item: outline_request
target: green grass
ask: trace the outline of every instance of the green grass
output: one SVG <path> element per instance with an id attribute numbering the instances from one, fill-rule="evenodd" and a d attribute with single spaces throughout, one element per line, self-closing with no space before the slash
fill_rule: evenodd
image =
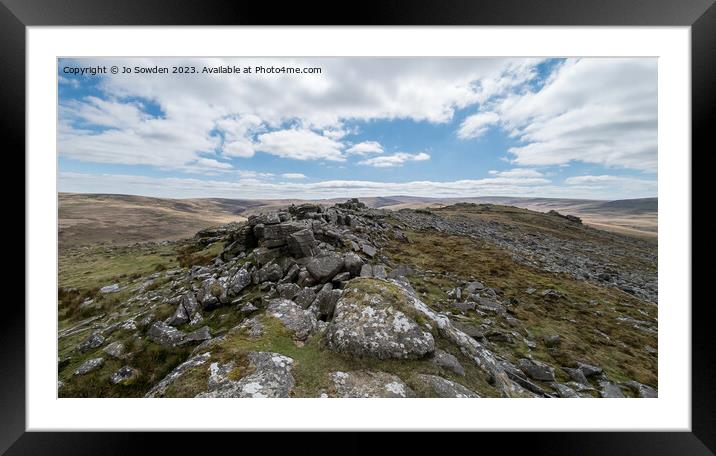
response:
<path id="1" fill-rule="evenodd" d="M 143 397 L 150 388 L 164 377 L 175 367 L 184 361 L 193 347 L 180 347 L 168 349 L 146 339 L 137 339 L 128 334 L 118 334 L 112 339 L 124 342 L 127 353 L 133 353 L 128 360 L 119 360 L 106 355 L 102 350 L 107 343 L 95 350 L 84 354 L 76 354 L 68 365 L 62 368 L 59 373 L 59 379 L 66 383 L 59 391 L 60 397 Z M 129 365 L 139 370 L 140 374 L 137 380 L 130 385 L 113 385 L 110 381 L 111 375 L 124 365 Z M 105 360 L 104 364 L 100 369 L 81 376 L 73 376 L 75 369 L 85 361 L 97 357 L 101 357 Z"/>
<path id="2" fill-rule="evenodd" d="M 205 247 L 203 247 L 197 244 L 188 244 L 180 248 L 178 253 L 177 260 L 180 267 L 189 268 L 198 265 L 202 266 L 208 264 L 221 253 L 225 246 L 224 242 L 217 242 Z"/>
<path id="3" fill-rule="evenodd" d="M 555 365 L 573 365 L 577 360 L 601 365 L 613 380 L 631 379 L 657 387 L 657 357 L 644 352 L 645 345 L 657 347 L 657 335 L 637 331 L 629 325 L 616 321 L 617 316 L 627 316 L 638 319 L 656 318 L 657 307 L 613 288 L 600 286 L 517 264 L 507 253 L 496 247 L 466 237 L 446 235 L 441 233 L 407 231 L 411 243 L 395 242 L 383 251 L 393 261 L 422 270 L 442 271 L 448 275 L 437 277 L 416 277 L 410 279 L 427 304 L 441 311 L 444 292 L 464 281 L 479 279 L 487 286 L 499 290 L 503 301 L 512 300 L 515 304 L 509 310 L 521 323 L 518 328 L 504 327 L 520 332 L 538 345 L 535 349 L 530 349 L 521 342 L 495 342 L 492 346 L 497 353 L 509 359 L 514 360 L 527 354 Z M 542 335 L 559 334 L 563 341 L 557 349 L 547 348 L 542 342 Z M 549 287 L 566 295 L 563 299 L 549 300 L 542 297 L 540 292 Z M 483 320 L 471 312 L 469 316 L 478 324 Z M 494 323 L 502 324 L 501 317 L 489 316 Z M 525 291 L 530 287 L 539 290 L 531 295 Z M 611 343 L 597 332 L 605 332 L 611 339 Z"/>
<path id="4" fill-rule="evenodd" d="M 115 283 L 124 283 L 155 272 L 160 268 L 171 269 L 179 266 L 176 258 L 178 245 L 173 243 L 168 245 L 157 245 L 114 247 L 93 247 L 60 252 L 59 261 L 59 286 L 80 288 L 84 290 L 96 288 Z"/>

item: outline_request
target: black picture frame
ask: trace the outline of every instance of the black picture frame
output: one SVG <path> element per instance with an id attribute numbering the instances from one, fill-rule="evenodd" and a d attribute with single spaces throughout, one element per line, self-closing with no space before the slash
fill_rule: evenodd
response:
<path id="1" fill-rule="evenodd" d="M 691 26 L 692 111 L 692 151 L 680 151 L 693 160 L 695 150 L 711 154 L 709 115 L 716 105 L 715 73 L 716 59 L 716 7 L 713 0 L 522 0 L 367 1 L 354 4 L 331 2 L 273 2 L 214 0 L 197 2 L 162 0 L 0 0 L 0 98 L 2 102 L 2 135 L 6 151 L 25 151 L 25 28 L 29 26 L 194 25 L 435 25 L 622 26 Z M 640 454 L 716 454 L 716 372 L 709 299 L 692 305 L 692 432 L 578 433 L 484 433 L 470 440 L 479 439 L 479 451 L 489 451 L 490 447 L 531 453 L 599 455 Z M 0 324 L 0 453 L 11 455 L 30 454 L 128 454 L 152 451 L 153 443 L 163 446 L 163 452 L 196 451 L 227 442 L 237 446 L 237 437 L 227 433 L 209 438 L 190 438 L 165 434 L 25 432 L 25 312 L 19 301 L 15 304 L 4 306 Z M 375 441 L 364 434 L 334 435 L 342 442 L 340 452 L 361 453 L 370 451 Z M 381 444 L 381 450 L 406 452 L 405 441 L 419 442 L 421 446 L 430 445 L 426 440 L 441 441 L 444 437 L 430 438 L 409 437 L 401 443 Z M 715 267 L 693 268 L 692 283 L 704 288 Z M 295 435 L 284 439 L 270 439 L 271 452 L 298 441 Z M 712 258 L 711 243 L 697 250 L 693 257 Z M 308 438 L 305 450 L 313 451 L 320 440 Z M 700 228 L 692 223 L 692 238 Z"/>

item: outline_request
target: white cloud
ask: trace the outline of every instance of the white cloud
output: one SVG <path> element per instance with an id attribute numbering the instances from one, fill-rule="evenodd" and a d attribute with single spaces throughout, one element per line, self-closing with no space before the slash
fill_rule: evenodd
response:
<path id="1" fill-rule="evenodd" d="M 206 158 L 201 158 L 196 160 L 196 164 L 202 167 L 206 168 L 226 170 L 227 169 L 232 169 L 233 167 L 230 163 L 220 162 L 214 159 Z"/>
<path id="2" fill-rule="evenodd" d="M 182 178 L 156 178 L 145 176 L 121 175 L 97 175 L 80 173 L 60 172 L 59 177 L 59 191 L 69 192 L 126 193 L 130 189 L 132 194 L 178 198 L 203 197 L 248 198 L 254 199 L 269 198 L 280 199 L 290 195 L 294 198 L 321 198 L 383 196 L 406 194 L 429 197 L 447 197 L 522 194 L 542 191 L 540 185 L 550 182 L 542 179 L 500 178 L 490 178 L 469 180 L 441 181 L 383 182 L 374 181 L 332 180 L 309 183 L 293 182 L 275 182 L 263 180 L 259 178 L 242 178 L 237 181 Z"/>
<path id="3" fill-rule="evenodd" d="M 402 166 L 405 162 L 412 161 L 424 161 L 430 159 L 430 155 L 424 152 L 413 154 L 402 152 L 391 155 L 381 156 L 363 160 L 357 163 L 362 165 L 366 165 L 380 168 L 389 167 Z"/>
<path id="4" fill-rule="evenodd" d="M 499 120 L 499 116 L 493 112 L 481 112 L 476 114 L 475 114 L 468 117 L 462 122 L 457 133 L 459 138 L 463 139 L 476 138 L 484 134 L 488 130 L 490 126 L 496 124 Z"/>
<path id="5" fill-rule="evenodd" d="M 281 174 L 281 177 L 288 179 L 305 179 L 306 177 L 304 174 L 300 173 L 283 173 L 285 174 Z"/>
<path id="6" fill-rule="evenodd" d="M 350 133 L 348 130 L 341 128 L 333 128 L 329 129 L 326 129 L 322 131 L 323 136 L 327 137 L 334 140 L 339 140 L 343 138 L 345 136 Z"/>
<path id="7" fill-rule="evenodd" d="M 351 154 L 364 155 L 374 153 L 383 153 L 384 149 L 380 143 L 376 141 L 365 141 L 354 145 L 346 150 L 347 154 Z"/>
<path id="8" fill-rule="evenodd" d="M 511 148 L 509 152 L 514 156 L 513 162 L 520 165 L 559 165 L 577 161 L 649 171 L 657 171 L 657 62 L 655 58 L 596 58 L 592 59 L 569 59 L 555 71 L 540 90 L 507 96 L 492 108 L 499 114 L 502 125 L 526 145 Z"/>
<path id="9" fill-rule="evenodd" d="M 319 66 L 323 68 L 321 75 L 244 75 L 238 83 L 235 76 L 215 75 L 189 79 L 184 75 L 106 75 L 97 86 L 114 101 L 89 99 L 61 102 L 59 123 L 65 127 L 57 142 L 61 156 L 89 162 L 151 165 L 168 169 L 184 167 L 206 152 L 218 152 L 227 157 L 251 157 L 259 149 L 255 136 L 296 124 L 298 131 L 313 132 L 310 144 L 314 150 L 304 153 L 285 143 L 277 144 L 281 137 L 265 136 L 262 150 L 284 157 L 311 159 L 341 160 L 341 140 L 350 133 L 344 126 L 345 121 L 366 121 L 378 119 L 407 119 L 437 123 L 452 120 L 455 110 L 486 101 L 534 77 L 535 59 L 462 58 L 458 59 L 392 59 L 334 58 L 275 59 L 269 58 L 209 59 L 143 58 L 121 59 L 112 58 L 112 65 L 143 66 L 215 66 L 225 64 L 244 66 L 264 65 Z M 161 118 L 150 118 L 137 99 L 150 101 L 161 108 Z M 116 129 L 111 132 L 98 132 L 76 123 L 81 117 L 86 122 Z M 81 59 L 82 65 L 107 64 L 108 59 Z M 307 140 L 310 134 L 304 133 L 302 139 Z"/>
<path id="10" fill-rule="evenodd" d="M 249 140 L 237 140 L 233 141 L 224 143 L 222 150 L 225 155 L 230 157 L 234 157 L 249 158 L 255 155 L 255 151 L 254 144 Z"/>
<path id="11" fill-rule="evenodd" d="M 68 78 L 61 75 L 58 75 L 58 83 L 64 85 L 69 85 L 77 89 L 80 85 L 80 81 L 77 79 Z"/>
<path id="12" fill-rule="evenodd" d="M 260 118 L 254 115 L 246 115 L 242 116 L 232 116 L 220 119 L 216 123 L 216 129 L 224 135 L 224 142 L 222 150 L 226 156 L 233 157 L 249 158 L 255 154 L 255 150 L 253 142 L 249 138 L 250 135 L 264 130 L 263 123 Z"/>
<path id="13" fill-rule="evenodd" d="M 262 134 L 258 136 L 255 146 L 257 150 L 281 157 L 299 160 L 312 160 L 321 159 L 333 161 L 345 161 L 345 157 L 342 154 L 342 144 L 338 142 L 307 129 L 289 129 L 287 130 L 280 130 Z"/>
<path id="14" fill-rule="evenodd" d="M 520 168 L 516 168 L 504 171 L 490 170 L 488 174 L 501 177 L 524 178 L 540 178 L 544 176 L 542 173 L 534 169 Z"/>
<path id="15" fill-rule="evenodd" d="M 620 177 L 609 175 L 586 175 L 582 176 L 578 176 L 570 177 L 565 179 L 565 183 L 572 185 L 595 184 L 599 184 L 613 182 L 618 181 Z"/>
<path id="16" fill-rule="evenodd" d="M 312 199 L 404 195 L 427 197 L 525 196 L 614 199 L 625 198 L 656 197 L 656 181 L 621 178 L 617 186 L 613 181 L 596 191 L 589 185 L 556 186 L 547 178 L 529 177 L 494 177 L 449 181 L 429 181 L 391 182 L 340 180 L 313 182 L 277 182 L 266 180 L 256 175 L 233 181 L 227 179 L 215 180 L 180 178 L 157 178 L 145 176 L 89 174 L 83 173 L 59 172 L 59 191 L 68 192 L 127 193 L 161 197 L 185 198 L 196 197 L 215 197 L 261 199 L 285 199 L 289 194 L 293 198 L 308 198 Z"/>
<path id="17" fill-rule="evenodd" d="M 122 102 L 114 100 L 106 100 L 93 96 L 88 96 L 81 100 L 73 100 L 61 106 L 60 115 L 65 121 L 79 121 L 103 127 L 122 129 L 134 127 L 151 118 L 152 117 L 144 112 L 144 106 L 138 102 Z"/>

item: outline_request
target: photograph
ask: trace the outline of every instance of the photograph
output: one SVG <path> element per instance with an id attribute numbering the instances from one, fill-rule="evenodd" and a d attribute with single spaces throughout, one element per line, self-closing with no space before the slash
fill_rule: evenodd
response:
<path id="1" fill-rule="evenodd" d="M 658 57 L 435 57 L 417 57 L 196 57 L 56 57 L 56 156 L 48 150 L 45 161 L 57 163 L 57 399 L 66 398 L 657 398 L 659 389 L 658 300 Z"/>

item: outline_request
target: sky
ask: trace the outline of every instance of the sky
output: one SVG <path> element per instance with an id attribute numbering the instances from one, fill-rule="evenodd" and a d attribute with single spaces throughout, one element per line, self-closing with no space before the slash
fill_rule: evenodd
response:
<path id="1" fill-rule="evenodd" d="M 58 60 L 58 187 L 61 192 L 116 193 L 175 198 L 215 197 L 230 198 L 323 198 L 404 195 L 428 197 L 512 196 L 605 199 L 657 197 L 657 60 L 653 58 L 579 58 L 557 59 L 493 58 L 84 58 Z M 256 68 L 298 68 L 301 72 L 256 72 Z M 168 68 L 169 74 L 144 72 L 154 68 Z M 174 66 L 196 72 L 171 74 Z M 225 68 L 239 68 L 239 73 L 216 73 Z M 99 66 L 108 69 L 104 74 L 88 71 Z M 120 70 L 117 75 L 108 71 L 114 65 Z"/>

